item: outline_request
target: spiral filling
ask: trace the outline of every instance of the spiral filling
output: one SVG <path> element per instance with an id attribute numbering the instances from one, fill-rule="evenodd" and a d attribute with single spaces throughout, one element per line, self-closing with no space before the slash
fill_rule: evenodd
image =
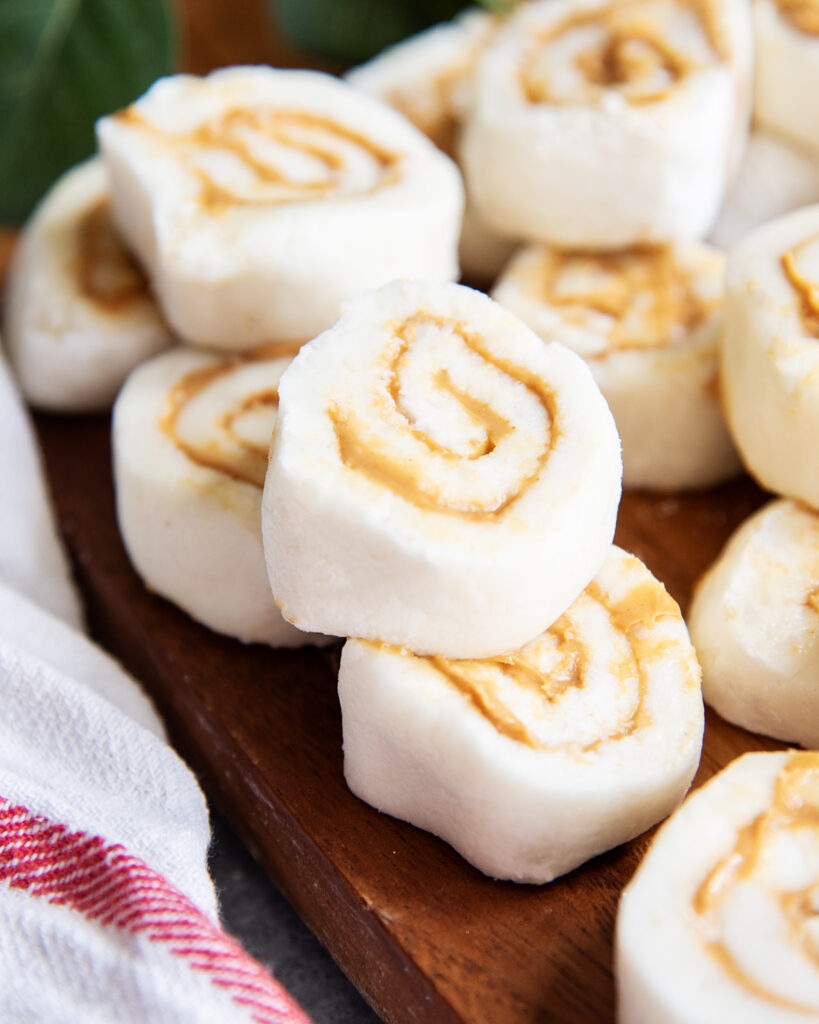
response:
<path id="1" fill-rule="evenodd" d="M 711 4 L 706 0 L 622 0 L 593 9 L 581 11 L 535 34 L 522 62 L 520 76 L 522 90 L 529 102 L 551 104 L 597 102 L 607 93 L 615 92 L 631 104 L 650 104 L 666 99 L 673 89 L 695 70 L 726 60 L 726 46 Z"/>
<path id="2" fill-rule="evenodd" d="M 518 651 L 482 660 L 455 660 L 436 655 L 425 658 L 452 686 L 456 687 L 501 735 L 539 751 L 571 750 L 580 754 L 590 753 L 602 745 L 622 740 L 651 725 L 649 666 L 667 653 L 668 640 L 653 630 L 659 618 L 680 615 L 676 605 L 659 582 L 648 579 L 615 598 L 593 582 L 584 593 L 544 634 Z"/>
<path id="3" fill-rule="evenodd" d="M 776 5 L 782 16 L 795 28 L 805 34 L 819 36 L 819 0 L 775 0 Z"/>
<path id="4" fill-rule="evenodd" d="M 587 356 L 592 359 L 604 357 L 616 350 L 662 348 L 683 340 L 713 312 L 719 303 L 703 297 L 696 288 L 694 271 L 679 264 L 670 248 L 636 248 L 622 253 L 596 254 L 549 249 L 544 252 L 538 266 L 523 283 L 528 296 L 558 310 L 565 323 L 596 330 L 608 343 Z"/>
<path id="5" fill-rule="evenodd" d="M 76 247 L 74 268 L 79 290 L 83 297 L 107 312 L 114 313 L 148 298 L 149 286 L 145 276 L 124 247 L 115 232 L 111 217 L 109 200 L 101 199 L 87 210 L 77 224 Z"/>
<path id="6" fill-rule="evenodd" d="M 777 776 L 771 805 L 740 831 L 732 848 L 713 868 L 697 890 L 692 905 L 705 947 L 734 982 L 771 1005 L 799 1013 L 815 1015 L 819 1009 L 819 940 L 815 924 L 819 910 L 819 754 L 812 752 L 792 753 Z M 794 955 L 790 982 L 799 986 L 800 998 L 795 998 L 788 981 L 765 970 L 764 954 L 757 953 L 754 963 L 743 946 L 742 925 L 747 925 L 743 908 L 750 906 L 765 915 L 766 930 L 774 941 L 786 943 Z"/>
<path id="7" fill-rule="evenodd" d="M 395 183 L 400 178 L 402 155 L 387 150 L 362 133 L 327 116 L 307 111 L 282 109 L 269 106 L 230 108 L 188 132 L 167 133 L 148 121 L 132 106 L 116 115 L 118 119 L 150 134 L 154 139 L 169 147 L 199 182 L 199 205 L 214 214 L 234 206 L 277 204 L 366 195 Z"/>
<path id="8" fill-rule="evenodd" d="M 263 487 L 267 466 L 268 451 L 275 424 L 278 405 L 278 391 L 275 385 L 263 386 L 264 364 L 282 356 L 281 346 L 269 346 L 238 356 L 220 360 L 184 375 L 170 391 L 159 426 L 161 430 L 185 456 L 197 465 L 259 488 Z"/>
<path id="9" fill-rule="evenodd" d="M 369 411 L 383 429 L 377 434 L 359 414 L 333 403 L 328 409 L 342 464 L 421 509 L 481 520 L 496 518 L 511 508 L 543 472 L 560 434 L 556 396 L 544 378 L 522 366 L 495 354 L 478 332 L 457 321 L 425 312 L 384 325 L 390 336 L 379 375 L 377 391 Z M 518 416 L 517 406 L 523 407 L 530 421 L 525 425 Z M 495 407 L 500 395 L 502 408 Z"/>

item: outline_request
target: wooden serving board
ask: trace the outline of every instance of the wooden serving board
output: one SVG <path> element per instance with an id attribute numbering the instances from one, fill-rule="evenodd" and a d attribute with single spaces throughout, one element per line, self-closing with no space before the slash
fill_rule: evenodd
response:
<path id="1" fill-rule="evenodd" d="M 650 836 L 640 837 L 543 888 L 495 882 L 481 876 L 439 839 L 374 811 L 351 795 L 343 782 L 340 717 L 336 694 L 338 647 L 289 651 L 247 646 L 212 633 L 146 590 L 127 562 L 115 525 L 107 417 L 67 418 L 39 416 L 37 424 L 60 521 L 74 559 L 95 634 L 144 682 L 168 724 L 174 743 L 198 773 L 206 791 L 346 973 L 384 1019 L 397 1024 L 528 1024 L 532 1022 L 605 1022 L 613 1020 L 612 938 L 618 897 L 646 848 Z M 731 530 L 766 497 L 746 478 L 708 493 L 685 496 L 625 495 L 621 506 L 617 542 L 642 557 L 685 609 L 695 579 L 712 560 Z M 709 713 L 699 783 L 745 750 L 779 746 L 733 727 Z"/>
<path id="2" fill-rule="evenodd" d="M 244 645 L 212 633 L 145 589 L 127 561 L 115 524 L 107 417 L 64 418 L 40 415 L 37 424 L 60 521 L 88 607 L 92 631 L 145 685 L 165 718 L 175 745 L 198 773 L 206 791 L 346 973 L 384 1019 L 395 1024 L 524 1024 L 550 1022 L 602 1024 L 613 1020 L 612 938 L 618 897 L 647 846 L 648 834 L 607 854 L 546 887 L 522 886 L 485 879 L 439 839 L 374 811 L 351 795 L 343 782 L 340 715 L 335 691 L 339 648 L 287 651 Z M 617 542 L 642 557 L 685 609 L 694 582 L 736 525 L 765 498 L 747 479 L 711 492 L 683 497 L 626 495 L 621 506 Z M 260 0 L 178 0 L 185 19 L 186 66 L 197 72 L 231 62 L 305 63 L 268 31 Z M 778 746 L 709 716 L 699 783 L 744 750 Z M 10 235 L 0 236 L 0 268 L 9 252 Z"/>

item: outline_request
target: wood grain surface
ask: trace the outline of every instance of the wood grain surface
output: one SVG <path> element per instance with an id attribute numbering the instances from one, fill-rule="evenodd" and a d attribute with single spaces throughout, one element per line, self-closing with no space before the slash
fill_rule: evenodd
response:
<path id="1" fill-rule="evenodd" d="M 526 1024 L 530 1022 L 603 1022 L 613 1020 L 612 938 L 618 895 L 638 863 L 649 837 L 626 844 L 547 886 L 521 886 L 484 879 L 439 839 L 374 811 L 351 795 L 343 782 L 340 716 L 336 695 L 337 648 L 288 651 L 249 646 L 213 634 L 146 589 L 129 566 L 115 526 L 107 417 L 67 418 L 40 416 L 37 422 L 58 511 L 89 606 L 93 631 L 145 683 L 169 725 L 173 741 L 198 773 L 207 792 L 348 975 L 385 1020 L 393 1022 L 467 1022 L 471 1024 Z M 729 533 L 765 496 L 747 478 L 708 493 L 680 496 L 624 495 L 616 540 L 641 556 L 685 608 L 695 579 L 713 558 Z M 744 750 L 778 746 L 733 727 L 709 713 L 699 783 Z"/>
<path id="2" fill-rule="evenodd" d="M 618 897 L 650 840 L 648 834 L 607 854 L 546 887 L 520 886 L 485 879 L 437 838 L 378 813 L 352 797 L 343 782 L 340 715 L 335 691 L 339 648 L 288 651 L 249 646 L 213 634 L 143 587 L 127 561 L 115 524 L 107 417 L 64 418 L 40 415 L 37 425 L 60 520 L 88 606 L 93 633 L 142 680 L 168 723 L 173 741 L 198 774 L 206 791 L 347 974 L 385 1020 L 399 1024 L 529 1024 L 533 1022 L 607 1022 L 613 1020 L 612 938 Z M 680 496 L 625 495 L 621 507 L 617 541 L 644 559 L 685 609 L 695 580 L 733 529 L 765 496 L 746 479 L 708 493 Z M 180 0 L 186 16 L 186 65 L 196 72 L 231 62 L 309 63 L 270 35 L 260 0 Z M 709 713 L 699 783 L 744 750 L 778 746 L 732 727 Z"/>

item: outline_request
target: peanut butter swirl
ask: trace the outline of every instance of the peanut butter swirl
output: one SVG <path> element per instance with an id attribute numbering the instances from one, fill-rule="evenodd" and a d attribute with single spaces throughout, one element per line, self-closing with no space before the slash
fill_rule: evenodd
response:
<path id="1" fill-rule="evenodd" d="M 79 291 L 88 300 L 107 313 L 114 314 L 149 298 L 149 287 L 146 278 L 123 245 L 115 231 L 111 217 L 109 200 L 101 199 L 87 210 L 77 224 L 75 268 Z"/>
<path id="2" fill-rule="evenodd" d="M 795 246 L 781 256 L 781 264 L 783 271 L 799 300 L 799 313 L 805 333 L 819 338 L 819 282 L 811 279 L 804 271 L 801 264 L 807 249 L 815 245 L 819 251 L 819 235 L 814 235 Z"/>
<path id="3" fill-rule="evenodd" d="M 693 272 L 679 263 L 672 249 L 665 247 L 652 248 L 646 247 L 615 253 L 596 254 L 548 249 L 544 253 L 540 264 L 524 283 L 525 290 L 533 297 L 558 310 L 566 323 L 590 327 L 596 313 L 609 319 L 606 329 L 607 346 L 587 358 L 601 358 L 616 350 L 661 348 L 684 339 L 713 313 L 718 304 L 703 298 L 695 288 Z"/>
<path id="4" fill-rule="evenodd" d="M 216 361 L 183 376 L 171 389 L 159 425 L 161 430 L 183 454 L 199 466 L 222 473 L 232 479 L 263 488 L 266 471 L 269 445 L 260 443 L 241 432 L 243 419 L 260 411 L 274 414 L 278 406 L 278 390 L 274 387 L 264 387 L 243 393 L 232 405 L 219 411 L 211 424 L 211 432 L 207 439 L 197 443 L 185 438 L 180 427 L 181 418 L 190 404 L 209 389 L 243 368 L 253 364 L 266 362 L 295 352 L 299 345 L 284 346 L 280 343 L 258 348 L 250 352 Z"/>
<path id="5" fill-rule="evenodd" d="M 819 1006 L 802 1004 L 770 989 L 743 969 L 721 936 L 720 914 L 736 886 L 746 883 L 762 885 L 777 905 L 786 924 L 792 946 L 819 971 L 819 953 L 811 930 L 816 917 L 819 894 L 819 878 L 807 886 L 799 885 L 791 889 L 774 889 L 764 881 L 765 861 L 783 835 L 789 835 L 819 850 L 819 753 L 805 751 L 791 754 L 777 777 L 771 805 L 739 832 L 734 846 L 711 870 L 695 894 L 692 906 L 706 948 L 734 982 L 754 995 L 774 1006 L 815 1017 L 819 1011 Z"/>
<path id="6" fill-rule="evenodd" d="M 249 106 L 229 109 L 199 125 L 195 130 L 181 133 L 164 132 L 131 107 L 117 113 L 117 119 L 141 130 L 171 149 L 200 182 L 200 206 L 212 214 L 237 206 L 270 205 L 367 194 L 395 183 L 400 178 L 402 156 L 386 149 L 362 133 L 330 117 L 308 111 L 267 106 Z M 367 184 L 353 184 L 350 178 L 350 162 L 354 158 L 367 164 Z M 215 163 L 228 162 L 232 171 L 230 184 Z"/>
<path id="7" fill-rule="evenodd" d="M 596 102 L 608 91 L 615 91 L 632 104 L 651 104 L 667 98 L 671 91 L 691 73 L 701 68 L 727 59 L 728 50 L 712 0 L 616 0 L 603 6 L 578 12 L 536 34 L 521 65 L 520 80 L 524 96 L 532 103 Z"/>
<path id="8" fill-rule="evenodd" d="M 805 34 L 819 36 L 819 0 L 775 0 L 776 5 L 783 17 L 795 28 Z"/>
<path id="9" fill-rule="evenodd" d="M 393 340 L 386 350 L 378 402 L 384 417 L 397 419 L 401 429 L 417 442 L 424 456 L 446 467 L 465 461 L 476 462 L 492 454 L 504 438 L 515 431 L 515 426 L 486 402 L 454 384 L 446 368 L 440 367 L 432 379 L 432 386 L 453 396 L 482 436 L 466 453 L 450 448 L 419 428 L 402 395 L 402 377 L 406 370 L 421 327 L 452 334 L 466 353 L 480 358 L 486 366 L 522 386 L 543 410 L 548 426 L 531 461 L 532 469 L 522 471 L 514 487 L 499 493 L 491 488 L 484 499 L 469 501 L 449 500 L 433 481 L 421 460 L 410 459 L 394 449 L 389 440 L 377 434 L 378 424 L 370 425 L 349 409 L 331 405 L 328 414 L 336 436 L 340 458 L 344 465 L 423 510 L 475 520 L 489 520 L 502 516 L 522 497 L 543 471 L 560 434 L 558 404 L 552 389 L 544 379 L 527 368 L 493 353 L 480 334 L 461 322 L 427 313 L 418 313 L 401 321 L 385 325 Z"/>
<path id="10" fill-rule="evenodd" d="M 667 616 L 680 617 L 679 608 L 660 583 L 652 578 L 633 587 L 615 600 L 593 581 L 576 603 L 540 637 L 520 650 L 493 658 L 477 660 L 454 660 L 437 655 L 424 658 L 468 699 L 487 721 L 502 735 L 536 750 L 570 749 L 579 754 L 588 753 L 605 744 L 622 740 L 651 725 L 651 715 L 647 706 L 649 665 L 667 653 L 667 640 L 652 630 L 660 618 Z M 546 743 L 510 708 L 507 695 L 510 688 L 528 695 L 538 715 L 554 716 L 571 691 L 581 691 L 586 685 L 591 655 L 574 609 L 582 602 L 598 605 L 606 614 L 610 628 L 626 640 L 627 655 L 617 654 L 609 668 L 613 686 L 628 692 L 616 719 L 593 740 L 581 743 L 570 737 L 559 743 Z"/>

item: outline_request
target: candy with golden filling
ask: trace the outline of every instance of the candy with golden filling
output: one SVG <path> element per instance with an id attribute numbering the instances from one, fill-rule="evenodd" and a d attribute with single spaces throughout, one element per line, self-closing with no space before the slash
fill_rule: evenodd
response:
<path id="1" fill-rule="evenodd" d="M 816 906 L 819 878 L 819 753 L 788 751 L 744 754 L 693 794 L 661 829 L 621 899 L 617 922 L 615 965 L 618 990 L 618 1020 L 623 1024 L 722 1024 L 731 1020 L 752 1024 L 796 1024 L 819 1016 L 819 966 L 816 942 Z"/>
<path id="2" fill-rule="evenodd" d="M 286 617 L 304 629 L 377 640 L 452 657 L 482 657 L 522 645 L 555 620 L 595 574 L 611 542 L 620 492 L 619 442 L 611 415 L 584 362 L 561 345 L 547 345 L 487 296 L 462 286 L 398 281 L 349 301 L 338 324 L 303 348 L 281 381 L 279 422 L 265 485 L 263 531 L 272 589 Z"/>
<path id="3" fill-rule="evenodd" d="M 9 273 L 6 292 L 5 327 L 9 356 L 24 395 L 36 407 L 58 412 L 103 410 L 109 407 L 128 373 L 141 362 L 176 342 L 160 314 L 145 277 L 116 233 L 111 217 L 108 181 L 102 162 L 96 157 L 67 172 L 49 191 L 22 232 Z"/>
<path id="4" fill-rule="evenodd" d="M 703 722 L 698 666 L 678 606 L 638 559 L 612 547 L 595 579 L 551 628 L 521 649 L 483 660 L 453 660 L 441 656 L 417 657 L 405 649 L 350 639 L 343 649 L 339 678 L 346 779 L 353 792 L 373 806 L 440 835 L 486 875 L 523 882 L 545 882 L 645 830 L 672 810 L 686 793 L 699 761 Z"/>
<path id="5" fill-rule="evenodd" d="M 471 198 L 488 226 L 500 233 L 569 247 L 604 248 L 703 237 L 715 219 L 727 182 L 744 145 L 750 105 L 750 17 L 746 0 L 538 0 L 521 6 L 483 58 L 477 74 L 475 99 L 461 138 L 460 156 Z"/>
<path id="6" fill-rule="evenodd" d="M 533 328 L 545 341 L 560 340 L 586 359 L 615 417 L 622 444 L 624 487 L 667 489 L 706 487 L 737 474 L 741 467 L 719 408 L 718 370 L 722 336 L 723 254 L 700 243 L 682 243 L 668 247 L 644 247 L 611 254 L 566 251 L 536 243 L 518 252 L 491 294 Z"/>
<path id="7" fill-rule="evenodd" d="M 396 278 L 424 275 L 436 281 L 457 278 L 457 246 L 464 191 L 457 167 L 411 124 L 387 107 L 331 76 L 313 72 L 240 67 L 218 70 L 204 78 L 182 75 L 160 80 L 134 105 L 98 123 L 99 144 L 110 172 L 116 222 L 149 270 L 164 313 L 181 336 L 194 343 L 224 349 L 243 349 L 273 342 L 311 337 L 334 322 L 344 297 Z"/>
<path id="8" fill-rule="evenodd" d="M 726 275 L 726 321 L 721 378 L 725 414 L 739 452 L 751 473 L 768 489 L 819 507 L 819 473 L 817 469 L 817 438 L 819 434 L 819 204 L 786 215 L 755 230 L 729 254 Z"/>
<path id="9" fill-rule="evenodd" d="M 751 730 L 811 748 L 819 745 L 819 515 L 788 499 L 773 501 L 741 525 L 697 587 L 689 615 L 690 630 L 703 670 L 703 689 L 705 700 L 729 721 Z"/>
<path id="10" fill-rule="evenodd" d="M 141 365 L 128 379 L 114 406 L 112 442 L 118 525 L 131 561 L 148 586 L 209 627 L 248 642 L 257 641 L 279 646 L 294 646 L 315 640 L 284 621 L 272 598 L 267 581 L 260 528 L 260 509 L 269 443 L 276 421 L 279 380 L 291 359 L 265 349 L 230 357 L 181 347 Z"/>

